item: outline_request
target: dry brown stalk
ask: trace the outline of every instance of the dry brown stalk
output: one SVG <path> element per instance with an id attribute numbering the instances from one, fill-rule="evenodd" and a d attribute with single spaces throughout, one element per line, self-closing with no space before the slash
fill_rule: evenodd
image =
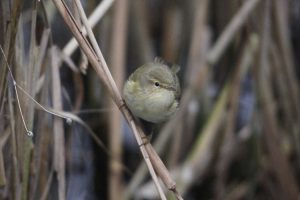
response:
<path id="1" fill-rule="evenodd" d="M 80 46 L 85 53 L 89 60 L 92 65 L 99 76 L 110 93 L 114 101 L 121 111 L 132 129 L 141 151 L 149 170 L 152 177 L 156 185 L 160 195 L 162 199 L 166 199 L 166 198 L 160 186 L 156 175 L 151 162 L 156 162 L 160 160 L 159 156 L 154 160 L 150 161 L 149 156 L 149 152 L 147 152 L 144 146 L 141 138 L 144 134 L 141 129 L 136 123 L 133 116 L 128 109 L 112 77 L 100 50 L 97 44 L 93 43 L 93 35 L 90 28 L 86 22 L 86 18 L 82 16 L 83 23 L 87 29 L 90 39 L 92 43 L 92 46 L 83 35 L 80 30 L 80 28 L 72 16 L 64 1 L 57 0 L 53 0 L 53 1 L 63 17 L 66 23 L 69 27 Z M 166 187 L 173 189 L 174 185 L 168 186 Z M 160 171 L 159 167 L 157 170 Z"/>
<path id="2" fill-rule="evenodd" d="M 54 118 L 53 124 L 54 142 L 54 168 L 57 173 L 58 187 L 59 188 L 58 193 L 59 200 L 64 200 L 65 198 L 66 190 L 65 161 L 66 161 L 65 156 L 65 142 L 64 133 L 63 122 L 61 118 Z M 59 67 L 58 62 L 56 58 L 56 52 L 52 46 L 51 53 L 51 61 L 52 67 L 51 65 L 52 73 L 52 89 L 53 105 L 54 109 L 61 110 L 62 110 L 61 88 L 61 84 L 59 72 Z"/>
<path id="3" fill-rule="evenodd" d="M 198 2 L 196 19 L 195 22 L 191 48 L 188 63 L 190 73 L 187 72 L 187 76 L 189 87 L 185 88 L 183 93 L 181 102 L 180 109 L 176 116 L 165 125 L 162 130 L 158 142 L 159 146 L 166 146 L 161 144 L 163 144 L 167 141 L 168 137 L 175 126 L 181 121 L 190 101 L 194 95 L 194 94 L 198 94 L 199 90 L 203 87 L 203 84 L 207 81 L 209 72 L 209 67 L 217 62 L 238 31 L 239 31 L 246 21 L 256 6 L 260 1 L 258 0 L 253 0 L 245 2 L 234 16 L 222 33 L 214 45 L 206 53 L 208 46 L 205 41 L 209 40 L 208 39 L 207 30 L 204 28 L 207 15 L 207 9 L 206 9 L 208 2 L 204 0 L 199 2 Z M 128 189 L 132 191 L 141 180 L 141 175 L 143 172 L 143 168 L 141 167 L 135 177 Z M 214 139 L 208 138 L 209 142 L 210 142 Z M 188 186 L 184 186 L 184 192 L 187 187 Z"/>
<path id="4" fill-rule="evenodd" d="M 268 158 L 272 164 L 271 163 L 271 167 L 281 187 L 282 192 L 284 199 L 296 199 L 299 197 L 299 193 L 296 180 L 293 174 L 287 158 L 284 154 L 282 150 L 282 146 L 280 141 L 278 137 L 279 133 L 278 123 L 276 118 L 274 106 L 272 102 L 274 102 L 274 99 L 270 85 L 270 79 L 266 77 L 268 77 L 267 73 L 270 64 L 268 59 L 269 55 L 270 47 L 270 16 L 271 4 L 274 2 L 269 0 L 262 5 L 264 5 L 262 26 L 261 41 L 258 64 L 254 68 L 255 72 L 255 76 L 257 83 L 257 89 L 259 101 L 262 105 L 262 114 L 264 122 L 263 125 L 263 135 L 266 146 L 268 153 Z"/>
<path id="5" fill-rule="evenodd" d="M 11 134 L 10 130 L 7 128 L 1 136 L 0 139 L 0 186 L 2 187 L 6 185 L 6 176 L 3 155 L 3 151 L 2 151 L 4 146 L 7 142 L 8 139 Z"/>
<path id="6" fill-rule="evenodd" d="M 238 148 L 237 143 L 237 134 L 235 134 L 236 120 L 237 119 L 238 103 L 241 87 L 241 82 L 244 78 L 248 70 L 254 59 L 255 55 L 258 45 L 258 36 L 255 34 L 253 34 L 248 37 L 246 45 L 245 44 L 238 62 L 233 74 L 232 80 L 230 86 L 228 105 L 227 111 L 226 124 L 225 134 L 223 143 L 221 147 L 220 154 L 220 158 L 217 164 L 217 176 L 216 191 L 217 199 L 223 199 L 225 196 L 225 182 L 227 178 L 229 166 L 233 159 Z"/>
<path id="7" fill-rule="evenodd" d="M 126 44 L 127 31 L 128 5 L 128 1 L 124 0 L 122 1 L 116 1 L 114 5 L 113 16 L 113 20 L 111 50 L 109 63 L 110 63 L 112 74 L 114 77 L 118 88 L 121 89 L 123 85 L 125 74 L 125 70 Z M 123 195 L 123 190 L 124 186 L 122 172 L 123 172 L 121 164 L 122 162 L 122 118 L 121 114 L 115 104 L 111 100 L 108 105 L 114 109 L 110 112 L 109 121 L 110 152 L 113 154 L 113 158 L 110 159 L 109 170 L 109 199 L 114 200 L 122 199 Z"/>
<path id="8" fill-rule="evenodd" d="M 105 0 L 103 1 L 96 7 L 93 12 L 90 16 L 88 20 L 89 21 L 89 25 L 93 28 L 100 20 L 105 14 L 111 6 L 113 4 L 114 0 Z M 68 57 L 72 55 L 72 54 L 78 46 L 78 43 L 77 43 L 75 38 L 72 38 L 64 48 L 63 51 Z M 87 33 L 87 32 L 85 28 L 84 29 L 83 27 L 82 32 L 85 36 Z"/>
<path id="9" fill-rule="evenodd" d="M 208 54 L 208 59 L 207 59 L 209 64 L 214 65 L 219 59 L 225 49 L 230 42 L 236 34 L 237 30 L 238 31 L 248 18 L 248 16 L 249 16 L 260 1 L 261 0 L 248 0 L 250 1 L 246 1 L 235 15 L 231 21 L 225 29 L 222 34 L 218 39 L 213 47 Z"/>

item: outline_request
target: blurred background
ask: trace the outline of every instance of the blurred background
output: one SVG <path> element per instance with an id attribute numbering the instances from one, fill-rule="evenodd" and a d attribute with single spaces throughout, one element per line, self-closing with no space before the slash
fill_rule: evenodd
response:
<path id="1" fill-rule="evenodd" d="M 126 78 L 138 67 L 159 57 L 171 65 L 177 64 L 181 67 L 179 74 L 182 92 L 179 111 L 169 122 L 155 126 L 151 142 L 176 181 L 178 190 L 187 200 L 222 199 L 299 199 L 300 163 L 300 92 L 299 87 L 300 67 L 300 0 L 191 0 L 187 1 L 171 0 L 90 0 L 82 2 L 87 16 L 94 15 L 93 30 L 101 50 L 120 91 Z M 83 53 L 72 40 L 72 35 L 52 1 L 2 0 L 0 4 L 0 100 L 0 199 L 57 199 L 80 200 L 113 199 L 159 199 L 158 195 L 132 133 L 106 89 Z M 66 4 L 80 26 L 78 10 L 74 2 L 70 0 Z M 168 199 L 176 198 L 165 188 Z"/>

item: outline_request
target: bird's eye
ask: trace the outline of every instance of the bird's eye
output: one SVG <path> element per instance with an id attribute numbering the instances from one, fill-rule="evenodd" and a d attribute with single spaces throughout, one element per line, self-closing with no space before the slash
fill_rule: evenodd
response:
<path id="1" fill-rule="evenodd" d="M 159 82 L 155 82 L 154 84 L 157 88 L 158 87 L 160 86 Z"/>

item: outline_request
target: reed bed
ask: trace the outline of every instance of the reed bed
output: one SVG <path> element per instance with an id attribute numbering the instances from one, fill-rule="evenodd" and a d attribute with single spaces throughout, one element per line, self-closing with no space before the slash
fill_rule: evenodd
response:
<path id="1" fill-rule="evenodd" d="M 296 0 L 215 0 L 165 1 L 113 0 L 91 1 L 43 0 L 39 1 L 17 0 L 1 0 L 0 6 L 0 199 L 60 199 L 192 199 L 299 199 L 300 163 L 300 67 L 300 3 Z M 182 92 L 179 111 L 167 122 L 155 126 L 154 133 L 150 143 L 143 142 L 147 129 L 131 114 L 122 98 L 123 83 L 132 71 L 144 63 L 153 61 L 157 56 L 168 63 L 182 66 L 179 73 Z"/>

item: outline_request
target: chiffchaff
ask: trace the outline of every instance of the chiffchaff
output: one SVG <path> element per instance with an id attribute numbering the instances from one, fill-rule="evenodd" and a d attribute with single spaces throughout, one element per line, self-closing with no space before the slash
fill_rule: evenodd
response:
<path id="1" fill-rule="evenodd" d="M 170 69 L 168 66 L 161 62 L 156 61 L 154 62 L 148 63 L 140 67 L 130 75 L 129 79 L 125 83 L 123 92 L 125 101 L 129 108 L 135 116 L 141 118 L 146 121 L 155 123 L 159 123 L 163 122 L 167 120 L 177 111 L 178 107 L 178 99 L 180 95 L 180 87 L 177 75 L 179 68 L 178 66 L 174 66 Z"/>

